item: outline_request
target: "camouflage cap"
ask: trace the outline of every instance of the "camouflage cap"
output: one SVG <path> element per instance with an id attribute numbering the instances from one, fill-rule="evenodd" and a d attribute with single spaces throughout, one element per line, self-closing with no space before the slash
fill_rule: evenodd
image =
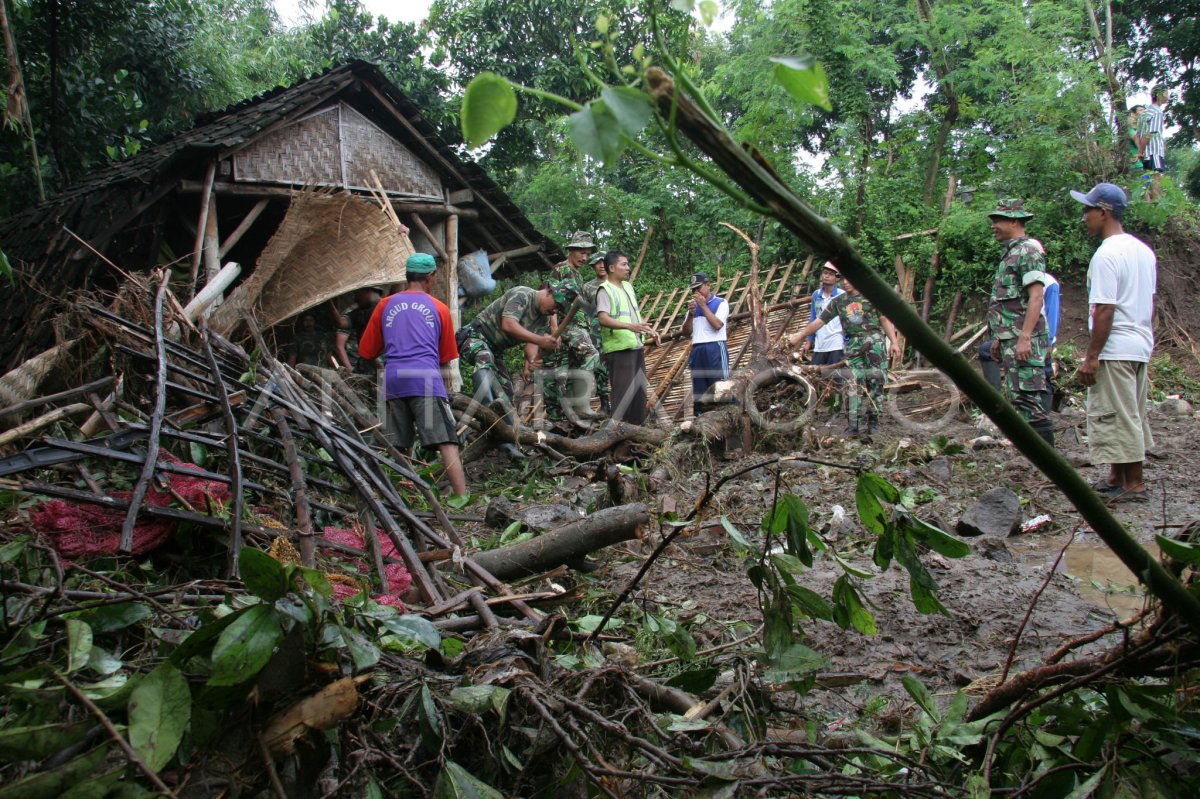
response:
<path id="1" fill-rule="evenodd" d="M 1023 220 L 1032 218 L 1034 214 L 1025 209 L 1023 199 L 1015 198 L 1006 198 L 998 201 L 996 208 L 988 214 L 988 218 L 995 217 L 999 217 L 1019 220 Z"/>
<path id="2" fill-rule="evenodd" d="M 566 245 L 567 249 L 584 249 L 595 250 L 596 246 L 591 235 L 585 231 L 576 231 L 569 236 L 569 241 Z"/>
<path id="3" fill-rule="evenodd" d="M 590 256 L 588 261 L 588 265 L 593 267 L 599 262 L 603 261 L 605 256 L 605 252 L 597 252 Z"/>
<path id="4" fill-rule="evenodd" d="M 577 290 L 569 279 L 553 280 L 548 281 L 547 286 L 551 292 L 556 302 L 564 309 L 568 308 L 572 302 L 577 298 Z"/>

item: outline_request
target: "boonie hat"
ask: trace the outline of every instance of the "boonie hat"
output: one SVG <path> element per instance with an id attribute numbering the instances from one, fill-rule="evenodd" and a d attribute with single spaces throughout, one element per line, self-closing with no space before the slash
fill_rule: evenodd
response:
<path id="1" fill-rule="evenodd" d="M 589 266 L 595 266 L 599 262 L 603 261 L 605 254 L 604 252 L 596 252 L 589 258 L 588 263 Z"/>
<path id="2" fill-rule="evenodd" d="M 1127 208 L 1128 202 L 1125 193 L 1120 187 L 1110 183 L 1102 182 L 1094 186 L 1086 195 L 1076 190 L 1069 191 L 1072 198 L 1086 206 L 1112 211 L 1122 211 Z"/>
<path id="3" fill-rule="evenodd" d="M 703 285 L 710 282 L 708 276 L 704 273 L 698 272 L 693 274 L 691 280 L 689 288 L 692 290 L 696 290 Z"/>
<path id="4" fill-rule="evenodd" d="M 987 215 L 990 217 L 999 217 L 1020 220 L 1031 219 L 1034 215 L 1024 208 L 1024 200 L 1017 198 L 1006 198 L 998 201 L 996 208 Z"/>
<path id="5" fill-rule="evenodd" d="M 577 292 L 570 280 L 552 280 L 548 281 L 548 286 L 556 302 L 565 309 L 574 301 L 577 296 Z"/>
<path id="6" fill-rule="evenodd" d="M 570 235 L 568 244 L 566 245 L 567 249 L 596 249 L 596 246 L 590 234 L 585 231 L 576 231 Z"/>
<path id="7" fill-rule="evenodd" d="M 406 273 L 418 275 L 434 273 L 437 266 L 435 258 L 431 255 L 426 253 L 417 253 L 406 259 Z"/>

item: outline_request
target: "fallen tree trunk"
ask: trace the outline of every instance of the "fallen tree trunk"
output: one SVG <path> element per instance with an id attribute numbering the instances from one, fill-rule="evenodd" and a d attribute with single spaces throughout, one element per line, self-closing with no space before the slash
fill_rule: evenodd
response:
<path id="1" fill-rule="evenodd" d="M 502 420 L 495 411 L 462 394 L 455 394 L 450 402 L 454 410 L 476 421 L 497 444 L 505 442 L 527 446 L 545 446 L 563 454 L 575 457 L 593 458 L 624 442 L 656 446 L 664 441 L 668 435 L 667 431 L 621 422 L 608 422 L 596 433 L 576 438 L 524 428 L 517 430 Z M 474 452 L 472 445 L 464 450 L 463 461 L 468 462 L 467 452 Z"/>
<path id="2" fill-rule="evenodd" d="M 644 504 L 636 503 L 602 510 L 530 540 L 499 549 L 477 553 L 471 557 L 476 563 L 502 580 L 538 574 L 610 545 L 638 537 L 640 528 L 649 522 L 649 512 Z"/>

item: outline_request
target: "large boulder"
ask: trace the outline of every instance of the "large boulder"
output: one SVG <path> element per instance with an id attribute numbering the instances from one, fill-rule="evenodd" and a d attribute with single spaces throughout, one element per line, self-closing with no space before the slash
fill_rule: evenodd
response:
<path id="1" fill-rule="evenodd" d="M 1006 537 L 1018 531 L 1020 527 L 1022 516 L 1019 497 L 1009 489 L 1001 487 L 990 490 L 979 497 L 978 501 L 961 517 L 956 526 L 959 536 L 974 537 L 984 535 L 998 537 Z"/>

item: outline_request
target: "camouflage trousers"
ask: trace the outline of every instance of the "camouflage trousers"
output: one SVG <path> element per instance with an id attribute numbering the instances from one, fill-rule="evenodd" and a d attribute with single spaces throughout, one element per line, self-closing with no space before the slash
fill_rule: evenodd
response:
<path id="1" fill-rule="evenodd" d="M 587 328 L 572 323 L 563 332 L 562 345 L 558 351 L 546 354 L 542 360 L 547 376 L 542 387 L 546 412 L 553 418 L 561 418 L 561 400 L 570 388 L 571 369 L 592 373 L 597 393 L 604 395 L 609 393 L 608 370 L 600 359 L 598 336 L 594 338 Z"/>
<path id="2" fill-rule="evenodd" d="M 1045 423 L 1049 418 L 1043 404 L 1043 395 L 1048 389 L 1045 368 L 1045 358 L 1047 347 L 1046 335 L 1034 335 L 1031 342 L 1032 350 L 1030 358 L 1019 362 L 1016 356 L 1017 338 L 999 339 L 999 360 L 1003 392 L 1005 397 L 1025 421 L 1032 424 L 1036 422 Z"/>
<path id="3" fill-rule="evenodd" d="M 846 345 L 847 359 L 847 367 L 849 372 L 847 410 L 850 424 L 855 425 L 863 421 L 863 407 L 865 399 L 867 419 L 878 417 L 883 409 L 883 390 L 886 379 L 887 351 L 883 338 L 869 338 L 855 341 L 848 340 Z"/>
<path id="4" fill-rule="evenodd" d="M 513 387 L 512 380 L 506 368 L 493 351 L 491 343 L 485 338 L 472 330 L 464 328 L 457 342 L 461 361 L 474 367 L 473 384 L 476 398 L 487 403 L 480 396 L 481 383 L 490 383 L 494 395 L 491 399 L 498 399 L 507 407 L 512 407 Z"/>

